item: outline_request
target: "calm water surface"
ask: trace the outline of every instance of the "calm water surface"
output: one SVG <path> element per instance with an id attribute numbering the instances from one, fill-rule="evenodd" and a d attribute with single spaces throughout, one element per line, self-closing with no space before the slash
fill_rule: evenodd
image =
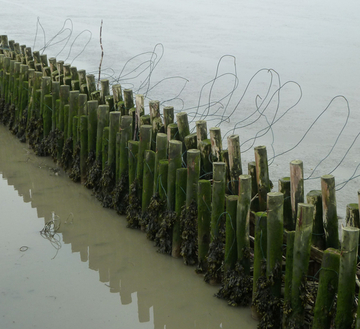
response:
<path id="1" fill-rule="evenodd" d="M 250 309 L 234 308 L 212 296 L 219 289 L 205 284 L 200 276 L 194 274 L 194 268 L 183 265 L 182 261 L 157 253 L 151 242 L 147 240 L 144 233 L 126 228 L 126 220 L 111 210 L 102 208 L 88 190 L 79 184 L 73 183 L 62 171 L 58 172 L 55 164 L 48 158 L 35 157 L 26 145 L 20 143 L 5 127 L 0 126 L 0 259 L 1 263 L 0 282 L 0 328 L 7 328 L 171 328 L 240 328 L 247 329 L 256 328 L 256 322 L 250 318 Z M 60 229 L 53 242 L 42 238 L 39 232 L 49 220 L 53 218 L 60 221 Z"/>

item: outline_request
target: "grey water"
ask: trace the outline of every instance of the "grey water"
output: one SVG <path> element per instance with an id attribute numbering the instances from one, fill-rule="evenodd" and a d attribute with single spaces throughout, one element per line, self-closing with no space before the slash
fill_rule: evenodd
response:
<path id="1" fill-rule="evenodd" d="M 50 158 L 36 157 L 26 144 L 21 144 L 4 126 L 0 126 L 0 258 L 1 265 L 0 278 L 0 328 L 160 328 L 256 328 L 257 323 L 252 319 L 249 308 L 234 308 L 213 296 L 219 288 L 207 284 L 194 272 L 194 268 L 185 266 L 182 260 L 159 254 L 143 232 L 126 228 L 126 218 L 117 215 L 114 210 L 104 209 L 85 187 L 74 183 L 56 165 Z M 52 220 L 60 225 L 58 233 L 45 240 L 40 234 L 45 224 Z"/>

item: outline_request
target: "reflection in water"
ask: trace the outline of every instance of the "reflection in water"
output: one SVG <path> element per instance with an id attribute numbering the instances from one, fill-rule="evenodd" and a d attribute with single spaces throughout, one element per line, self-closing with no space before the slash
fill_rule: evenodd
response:
<path id="1" fill-rule="evenodd" d="M 225 302 L 212 297 L 218 288 L 207 285 L 194 272 L 194 268 L 184 266 L 181 260 L 158 254 L 142 232 L 126 228 L 126 220 L 111 210 L 103 209 L 87 189 L 70 181 L 63 172 L 54 170 L 56 166 L 50 159 L 35 157 L 24 145 L 19 143 L 5 128 L 0 126 L 0 172 L 9 185 L 13 185 L 25 203 L 31 202 L 32 208 L 36 208 L 38 218 L 45 218 L 40 227 L 55 217 L 60 219 L 59 233 L 62 247 L 53 261 L 51 259 L 57 252 L 48 241 L 42 241 L 42 248 L 37 251 L 42 260 L 42 266 L 48 266 L 56 270 L 53 279 L 58 289 L 67 290 L 67 300 L 78 298 L 77 294 L 83 294 L 83 302 L 89 310 L 88 319 L 82 318 L 80 327 L 98 328 L 97 323 L 91 316 L 93 310 L 108 309 L 102 313 L 104 328 L 145 328 L 180 328 L 256 328 L 256 323 L 251 319 L 249 309 L 229 308 Z M 96 282 L 89 281 L 86 292 L 79 290 L 79 284 L 74 283 L 72 279 L 76 277 L 87 282 L 89 271 L 80 266 L 80 262 L 74 262 L 67 251 L 70 247 L 73 254 L 79 254 L 82 263 L 92 270 L 97 272 L 99 281 L 103 283 L 101 293 L 97 292 L 99 298 L 95 299 L 88 297 L 92 290 L 97 291 Z M 63 319 L 80 317 L 82 305 L 72 305 L 73 314 L 65 313 L 64 306 L 58 307 L 54 315 Z M 1 278 L 2 283 L 15 288 L 14 277 L 18 274 L 8 269 L 7 283 Z M 0 205 L 4 200 L 3 196 L 9 194 L 9 188 L 1 180 L 0 189 Z M 39 278 L 44 274 L 41 267 L 22 267 L 23 271 L 34 271 Z M 45 297 L 38 296 L 34 306 L 29 305 L 29 312 L 41 314 L 37 304 Z M 137 313 L 138 320 L 126 326 L 124 320 L 132 317 L 129 306 Z M 1 216 L 2 231 L 11 231 L 7 220 L 8 216 Z M 40 243 L 40 229 L 32 233 L 33 243 Z M 24 203 L 17 196 L 12 207 L 23 207 Z M 114 308 L 113 296 L 118 295 L 119 304 Z M 31 222 L 26 224 L 34 231 L 35 222 Z M 120 323 L 109 319 L 120 316 Z M 103 294 L 104 286 L 112 294 Z M 20 218 L 18 222 L 28 221 L 28 218 Z M 62 272 L 71 264 L 66 275 Z M 56 328 L 56 324 L 52 323 L 51 328 Z M 3 286 L 0 292 L 7 290 Z M 12 299 L 7 303 L 16 303 Z M 21 226 L 18 230 L 26 229 Z M 19 240 L 16 245 L 23 243 Z"/>

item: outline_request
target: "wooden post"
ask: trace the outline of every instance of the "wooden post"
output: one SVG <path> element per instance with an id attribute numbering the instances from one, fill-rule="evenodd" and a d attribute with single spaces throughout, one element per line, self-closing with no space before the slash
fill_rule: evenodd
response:
<path id="1" fill-rule="evenodd" d="M 284 229 L 290 231 L 294 230 L 295 226 L 293 220 L 291 204 L 291 194 L 290 177 L 283 177 L 279 179 L 278 184 L 278 191 L 284 194 Z"/>
<path id="2" fill-rule="evenodd" d="M 53 99 L 52 95 L 48 94 L 49 95 L 45 95 L 44 99 L 43 114 L 43 137 L 46 138 L 49 134 L 51 130 L 52 126 L 52 111 L 53 111 L 52 107 L 52 103 Z"/>
<path id="3" fill-rule="evenodd" d="M 109 80 L 107 79 L 103 79 L 100 81 L 101 83 L 100 98 L 101 104 L 105 104 L 105 97 L 109 95 L 110 95 Z M 112 110 L 111 108 L 110 110 Z"/>
<path id="4" fill-rule="evenodd" d="M 168 125 L 167 130 L 167 139 L 170 140 L 177 139 L 175 140 L 180 140 L 179 132 L 178 131 L 178 127 L 177 123 L 172 123 Z"/>
<path id="5" fill-rule="evenodd" d="M 187 168 L 180 168 L 176 170 L 176 191 L 175 204 L 176 220 L 174 224 L 173 230 L 172 251 L 172 256 L 176 258 L 180 258 L 181 244 L 182 240 L 181 238 L 181 234 L 180 217 L 183 206 L 186 204 L 186 200 Z"/>
<path id="6" fill-rule="evenodd" d="M 196 133 L 193 133 L 188 135 L 184 138 L 185 150 L 194 149 L 198 148 L 197 145 L 197 137 Z"/>
<path id="7" fill-rule="evenodd" d="M 294 243 L 293 260 L 293 268 L 291 292 L 291 302 L 292 312 L 289 317 L 295 322 L 300 323 L 304 323 L 305 309 L 301 295 L 305 292 L 304 287 L 306 283 L 310 257 L 313 219 L 314 206 L 310 204 L 298 203 L 298 213 L 296 223 L 296 227 Z"/>
<path id="8" fill-rule="evenodd" d="M 210 241 L 210 229 L 211 207 L 211 185 L 210 181 L 206 180 L 199 180 L 198 185 L 198 201 L 197 199 L 198 207 L 198 215 L 197 219 L 198 231 L 198 267 L 203 271 L 207 271 L 207 263 L 206 258 L 208 254 L 209 247 Z"/>
<path id="9" fill-rule="evenodd" d="M 129 114 L 129 110 L 134 107 L 133 94 L 132 90 L 130 89 L 125 89 L 123 90 L 124 94 L 124 98 L 125 114 Z"/>
<path id="10" fill-rule="evenodd" d="M 222 161 L 221 153 L 222 151 L 222 143 L 221 132 L 220 128 L 216 127 L 212 127 L 214 128 L 210 128 L 210 137 L 212 149 L 212 158 L 213 162 L 217 162 Z"/>
<path id="11" fill-rule="evenodd" d="M 128 141 L 131 140 L 132 136 L 132 117 L 128 116 L 122 116 L 121 121 L 121 127 L 120 154 L 119 175 L 120 178 L 128 172 L 128 167 L 129 163 L 128 156 L 130 154 L 128 150 L 127 151 L 128 145 Z"/>
<path id="12" fill-rule="evenodd" d="M 80 118 L 80 164 L 81 182 L 84 183 L 86 179 L 86 161 L 88 157 L 88 116 L 83 114 Z"/>
<path id="13" fill-rule="evenodd" d="M 96 151 L 97 130 L 97 119 L 98 105 L 98 101 L 91 100 L 87 102 L 88 116 L 88 153 L 95 153 Z"/>
<path id="14" fill-rule="evenodd" d="M 336 294 L 338 290 L 339 271 L 340 261 L 340 251 L 332 248 L 327 248 L 324 252 L 322 261 L 317 294 L 316 299 L 314 311 L 314 316 L 312 324 L 312 329 L 330 329 L 332 307 L 334 303 Z"/>
<path id="15" fill-rule="evenodd" d="M 116 163 L 116 135 L 118 131 L 119 133 L 120 127 L 121 113 L 117 111 L 112 111 L 111 113 L 110 111 L 109 124 L 110 131 L 109 136 L 109 141 L 108 160 L 108 164 L 111 170 L 115 173 Z"/>
<path id="16" fill-rule="evenodd" d="M 109 107 L 106 105 L 100 105 L 98 106 L 97 115 L 97 127 L 96 132 L 97 130 L 96 149 L 96 160 L 99 162 L 103 161 L 102 160 L 102 146 L 103 136 L 104 127 L 107 127 L 109 124 Z"/>
<path id="17" fill-rule="evenodd" d="M 241 175 L 238 177 L 239 183 L 239 188 L 237 209 L 236 228 L 237 254 L 238 260 L 243 267 L 245 275 L 250 275 L 250 242 L 249 237 L 250 233 L 249 229 L 250 225 L 250 213 L 251 191 L 251 175 Z"/>
<path id="18" fill-rule="evenodd" d="M 59 107 L 60 105 L 60 83 L 55 81 L 52 81 L 52 110 L 53 108 L 52 115 L 52 131 L 56 131 L 55 130 L 57 126 L 58 117 L 59 113 L 59 109 L 56 108 L 56 101 L 59 100 Z"/>
<path id="19" fill-rule="evenodd" d="M 290 186 L 291 196 L 292 218 L 292 222 L 291 231 L 295 227 L 294 223 L 296 223 L 298 203 L 304 203 L 304 191 L 303 168 L 303 162 L 300 160 L 294 160 L 290 162 L 290 180 L 291 188 Z"/>
<path id="20" fill-rule="evenodd" d="M 164 127 L 166 133 L 168 125 L 174 122 L 174 107 L 172 106 L 166 106 L 163 108 L 164 122 Z"/>
<path id="21" fill-rule="evenodd" d="M 258 280 L 262 275 L 262 262 L 266 259 L 267 255 L 267 212 L 257 212 L 255 215 L 255 237 L 254 246 L 253 283 L 253 290 L 252 299 L 254 302 L 258 287 Z M 259 317 L 255 306 L 251 307 L 252 316 L 255 320 Z"/>
<path id="22" fill-rule="evenodd" d="M 143 180 L 142 199 L 142 214 L 144 215 L 146 212 L 150 203 L 151 198 L 153 195 L 154 176 L 155 160 L 155 152 L 154 152 L 150 150 L 146 150 L 144 154 Z"/>
<path id="23" fill-rule="evenodd" d="M 186 201 L 186 206 L 189 207 L 193 201 L 197 201 L 197 194 L 198 182 L 200 174 L 200 151 L 196 149 L 191 149 L 193 150 L 188 150 L 187 155 L 187 165 L 188 173 L 187 178 Z"/>
<path id="24" fill-rule="evenodd" d="M 213 175 L 212 198 L 212 203 L 211 226 L 211 241 L 219 237 L 219 231 L 221 224 L 221 220 L 224 214 L 225 200 L 225 189 L 226 185 L 225 176 L 226 170 L 224 162 L 213 162 Z M 200 153 L 200 151 L 197 152 Z"/>
<path id="25" fill-rule="evenodd" d="M 198 120 L 200 121 L 196 121 L 196 125 L 197 143 L 198 147 L 200 146 L 200 142 L 206 139 L 207 139 L 207 122 L 204 120 Z M 211 141 L 210 144 L 211 146 Z"/>
<path id="26" fill-rule="evenodd" d="M 239 176 L 242 175 L 241 153 L 240 150 L 240 142 L 239 135 L 230 135 L 227 140 L 228 140 L 229 165 L 230 175 L 230 188 L 231 194 L 235 194 L 236 195 L 238 194 L 239 186 Z"/>
<path id="27" fill-rule="evenodd" d="M 252 193 L 251 198 L 252 196 L 251 207 L 251 211 L 256 212 L 258 212 L 259 208 L 259 204 L 258 191 L 257 181 L 256 174 L 256 165 L 255 161 L 252 161 L 248 163 L 248 173 L 252 178 Z"/>
<path id="28" fill-rule="evenodd" d="M 286 258 L 285 275 L 284 294 L 283 317 L 283 328 L 287 328 L 289 312 L 291 308 L 291 291 L 292 285 L 293 267 L 294 253 L 294 249 L 295 231 L 288 231 L 286 235 Z M 291 210 L 290 213 L 291 215 Z"/>
<path id="29" fill-rule="evenodd" d="M 224 270 L 226 271 L 231 270 L 235 268 L 235 265 L 238 258 L 237 245 L 237 217 L 238 199 L 238 195 L 226 195 L 226 224 L 225 247 Z"/>
<path id="30" fill-rule="evenodd" d="M 91 99 L 91 94 L 96 91 L 96 89 L 95 76 L 92 74 L 88 74 L 87 76 L 86 74 L 86 79 L 88 95 L 89 99 Z"/>
<path id="31" fill-rule="evenodd" d="M 78 114 L 79 100 L 79 91 L 70 91 L 70 98 L 69 102 L 70 108 L 69 108 L 68 127 L 68 131 L 67 136 L 69 137 L 73 136 L 73 132 L 72 127 L 73 117 L 77 115 Z"/>
<path id="32" fill-rule="evenodd" d="M 267 265 L 267 278 L 273 275 L 274 284 L 271 289 L 273 297 L 280 297 L 281 293 L 281 274 L 282 256 L 283 234 L 283 194 L 279 192 L 268 192 L 267 195 Z"/>
<path id="33" fill-rule="evenodd" d="M 175 211 L 176 177 L 176 173 L 177 169 L 181 168 L 182 164 L 182 142 L 175 140 L 169 140 L 169 158 L 168 171 L 167 184 L 168 182 L 167 189 L 167 209 L 171 211 Z"/>
<path id="34" fill-rule="evenodd" d="M 322 193 L 321 190 L 311 190 L 307 195 L 307 203 L 314 205 L 313 231 L 312 242 L 312 244 L 316 247 L 321 250 L 325 250 L 325 237 L 323 223 L 322 197 Z"/>
<path id="35" fill-rule="evenodd" d="M 258 190 L 259 206 L 259 210 L 262 211 L 266 210 L 267 193 L 270 192 L 270 182 L 268 170 L 268 164 L 266 146 L 258 146 L 254 148 L 255 153 L 256 171 L 256 175 Z"/>
<path id="36" fill-rule="evenodd" d="M 152 134 L 152 129 L 151 125 L 142 125 L 140 129 L 140 139 L 138 156 L 137 169 L 137 178 L 140 189 L 142 186 L 142 182 L 144 153 L 145 150 L 150 150 L 151 148 Z"/>
<path id="37" fill-rule="evenodd" d="M 322 202 L 323 206 L 323 220 L 325 235 L 326 244 L 326 248 L 332 247 L 336 249 L 339 248 L 338 220 L 336 208 L 335 183 L 335 177 L 331 175 L 325 175 L 321 177 Z"/>
<path id="38" fill-rule="evenodd" d="M 128 143 L 128 161 L 129 181 L 129 188 L 134 181 L 136 177 L 137 162 L 138 157 L 139 141 L 135 141 L 129 140 Z M 128 193 L 131 193 L 130 189 Z"/>
<path id="39" fill-rule="evenodd" d="M 114 101 L 116 107 L 118 103 L 119 102 L 123 101 L 122 94 L 122 89 L 120 84 L 115 84 L 112 86 Z"/>
<path id="40" fill-rule="evenodd" d="M 210 139 L 203 139 L 198 146 L 199 151 L 200 149 L 201 161 L 201 177 L 205 178 L 212 177 L 213 168 L 211 158 L 211 143 Z"/>
<path id="41" fill-rule="evenodd" d="M 335 328 L 342 329 L 350 328 L 353 321 L 353 315 L 352 310 L 355 294 L 355 284 L 356 266 L 358 253 L 359 233 L 359 229 L 352 227 L 342 227 L 342 240 L 340 257 L 339 278 L 338 284 L 337 305 L 335 320 Z"/>
<path id="42" fill-rule="evenodd" d="M 158 133 L 156 137 L 156 156 L 155 160 L 154 179 L 154 189 L 153 194 L 160 191 L 159 190 L 159 183 L 158 178 L 159 174 L 159 161 L 167 158 L 167 147 L 168 143 L 167 136 L 162 133 Z"/>
<path id="43" fill-rule="evenodd" d="M 188 121 L 188 117 L 186 112 L 180 112 L 176 114 L 177 124 L 178 126 L 179 138 L 183 143 L 184 141 L 185 137 L 190 134 L 189 124 Z"/>

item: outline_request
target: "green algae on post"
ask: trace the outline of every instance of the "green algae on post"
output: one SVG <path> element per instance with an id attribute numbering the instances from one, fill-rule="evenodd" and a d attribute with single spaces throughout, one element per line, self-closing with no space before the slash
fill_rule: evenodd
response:
<path id="1" fill-rule="evenodd" d="M 155 152 L 154 152 L 150 150 L 146 150 L 144 154 L 144 159 L 143 178 L 142 201 L 142 215 L 144 215 L 150 203 L 151 198 L 153 194 L 154 177 L 155 157 Z"/>
<path id="2" fill-rule="evenodd" d="M 291 203 L 290 182 L 290 177 L 283 177 L 278 180 L 278 191 L 284 194 L 284 229 L 290 231 L 294 230 L 295 226 L 293 221 Z"/>
<path id="3" fill-rule="evenodd" d="M 303 162 L 300 160 L 294 160 L 290 162 L 290 181 L 291 189 L 290 187 L 291 195 L 292 218 L 292 224 L 291 231 L 295 227 L 294 222 L 296 224 L 298 203 L 304 203 L 304 190 L 303 167 Z"/>
<path id="4" fill-rule="evenodd" d="M 240 140 L 239 135 L 230 135 L 227 139 L 228 143 L 229 165 L 230 176 L 229 187 L 232 194 L 236 195 L 238 194 L 239 186 L 239 176 L 242 175 L 241 153 L 240 150 Z"/>
<path id="5" fill-rule="evenodd" d="M 266 205 L 267 197 L 267 193 L 271 190 L 270 186 L 270 182 L 268 168 L 267 152 L 265 146 L 258 146 L 254 148 L 255 155 L 256 169 L 256 175 L 258 190 L 259 207 L 259 211 L 264 211 L 267 209 Z"/>
<path id="6" fill-rule="evenodd" d="M 170 212 L 175 210 L 175 203 L 176 177 L 176 173 L 177 169 L 181 168 L 182 164 L 182 142 L 175 140 L 170 140 L 169 143 L 169 157 L 168 155 L 169 163 L 167 183 L 167 208 Z"/>
<path id="7" fill-rule="evenodd" d="M 322 194 L 321 190 L 313 190 L 306 194 L 307 203 L 314 205 L 313 229 L 312 236 L 312 244 L 316 247 L 321 250 L 325 250 L 325 237 L 323 223 L 323 219 L 322 198 Z"/>

